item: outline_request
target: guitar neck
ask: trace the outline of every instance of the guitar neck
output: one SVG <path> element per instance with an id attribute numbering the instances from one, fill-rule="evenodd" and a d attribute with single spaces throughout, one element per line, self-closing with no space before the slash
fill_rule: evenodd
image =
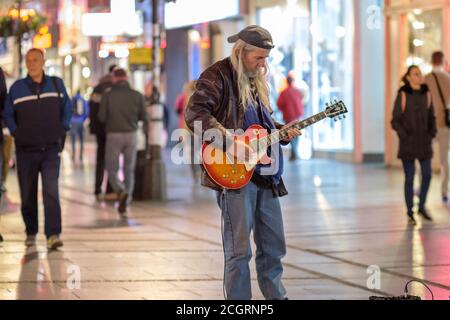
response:
<path id="1" fill-rule="evenodd" d="M 292 123 L 282 129 L 275 132 L 265 137 L 259 139 L 258 144 L 262 143 L 267 145 L 267 147 L 279 142 L 281 140 L 288 138 L 288 131 L 295 128 L 301 130 L 315 123 L 327 118 L 326 112 L 323 111 L 306 119 Z"/>

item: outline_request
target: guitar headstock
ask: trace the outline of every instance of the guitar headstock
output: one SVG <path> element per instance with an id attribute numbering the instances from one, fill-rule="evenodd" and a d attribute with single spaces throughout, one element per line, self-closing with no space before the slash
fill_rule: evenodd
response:
<path id="1" fill-rule="evenodd" d="M 339 119 L 341 119 L 340 114 L 344 116 L 341 118 L 345 118 L 345 115 L 343 115 L 349 111 L 342 100 L 339 100 L 339 101 L 335 99 L 332 103 L 327 103 L 326 106 L 325 113 L 327 117 L 332 118 L 336 121 Z"/>

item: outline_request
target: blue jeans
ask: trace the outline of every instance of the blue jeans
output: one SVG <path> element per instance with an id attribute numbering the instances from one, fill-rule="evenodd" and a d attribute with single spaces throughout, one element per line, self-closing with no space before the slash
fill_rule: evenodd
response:
<path id="1" fill-rule="evenodd" d="M 249 265 L 252 254 L 250 239 L 252 229 L 256 246 L 256 255 L 255 259 L 258 283 L 263 294 L 266 299 L 285 299 L 286 291 L 281 281 L 283 270 L 281 259 L 286 255 L 286 249 L 281 210 L 278 198 L 273 196 L 271 189 L 258 188 L 254 183 L 250 183 L 238 191 L 228 190 L 217 193 L 217 200 L 222 212 L 223 225 L 222 232 L 225 260 L 224 285 L 227 299 L 234 300 L 251 300 L 251 281 Z"/>
<path id="2" fill-rule="evenodd" d="M 61 211 L 58 185 L 60 162 L 59 147 L 53 147 L 42 151 L 24 151 L 20 149 L 16 150 L 17 171 L 19 183 L 21 199 L 21 209 L 22 215 L 26 228 L 26 235 L 36 235 L 38 232 L 38 181 L 39 173 L 41 174 L 45 221 L 45 233 L 47 238 L 53 235 L 59 235 L 61 232 Z"/>
<path id="3" fill-rule="evenodd" d="M 415 160 L 402 160 L 405 175 L 404 192 L 405 200 L 408 212 L 408 214 L 412 214 L 413 210 L 413 186 L 415 171 Z M 419 160 L 421 168 L 422 178 L 419 199 L 420 199 L 419 204 L 420 209 L 424 208 L 426 201 L 427 195 L 429 188 L 432 174 L 431 173 L 431 159 L 425 159 L 423 160 Z"/>
<path id="4" fill-rule="evenodd" d="M 71 133 L 72 153 L 72 158 L 75 159 L 76 149 L 76 142 L 78 136 L 80 143 L 80 154 L 78 158 L 83 159 L 83 154 L 84 134 L 84 130 L 83 123 L 78 122 L 74 122 L 73 124 L 72 122 Z"/>

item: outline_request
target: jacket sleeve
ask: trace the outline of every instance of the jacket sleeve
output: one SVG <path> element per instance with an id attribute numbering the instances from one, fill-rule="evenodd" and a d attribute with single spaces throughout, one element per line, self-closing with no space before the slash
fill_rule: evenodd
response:
<path id="1" fill-rule="evenodd" d="M 12 90 L 10 90 L 10 92 L 7 96 L 5 100 L 5 104 L 3 112 L 3 116 L 5 123 L 9 130 L 11 135 L 15 136 L 15 133 L 17 126 L 15 119 L 14 111 L 14 107 L 11 94 Z"/>
<path id="2" fill-rule="evenodd" d="M 63 95 L 63 107 L 64 105 L 63 122 L 64 128 L 66 131 L 70 129 L 73 110 L 71 99 L 70 99 L 66 90 L 66 88 L 62 79 L 58 79 L 58 82 L 59 80 L 61 84 L 61 88 Z"/>
<path id="3" fill-rule="evenodd" d="M 225 147 L 227 144 L 227 140 L 231 139 L 231 133 L 226 130 L 217 120 L 213 115 L 214 108 L 220 105 L 224 85 L 220 75 L 216 75 L 211 71 L 205 71 L 197 82 L 195 92 L 191 95 L 184 114 L 186 124 L 191 131 L 194 132 L 194 123 L 197 121 L 201 122 L 202 126 L 202 132 L 211 129 L 216 129 L 227 139 L 223 139 L 222 144 L 217 141 L 212 141 L 216 148 Z"/>
<path id="4" fill-rule="evenodd" d="M 7 89 L 5 79 L 5 77 L 2 69 L 0 67 L 0 113 L 3 113 L 4 107 L 5 102 L 7 94 Z"/>
<path id="5" fill-rule="evenodd" d="M 407 131 L 407 126 L 405 126 L 407 118 L 406 120 L 404 113 L 402 109 L 401 100 L 402 100 L 401 96 L 401 92 L 399 91 L 396 98 L 392 115 L 391 126 L 394 131 L 396 131 L 400 139 L 402 139 L 406 138 L 409 134 L 408 129 Z"/>
<path id="6" fill-rule="evenodd" d="M 431 105 L 428 109 L 428 132 L 430 135 L 430 136 L 434 138 L 436 136 L 437 132 L 436 120 L 434 111 L 434 107 L 432 103 Z"/>
<path id="7" fill-rule="evenodd" d="M 108 93 L 104 93 L 106 94 L 103 94 L 101 99 L 99 109 L 97 115 L 98 120 L 102 123 L 104 123 L 106 122 L 107 114 L 106 110 L 107 108 L 107 102 L 109 94 Z"/>

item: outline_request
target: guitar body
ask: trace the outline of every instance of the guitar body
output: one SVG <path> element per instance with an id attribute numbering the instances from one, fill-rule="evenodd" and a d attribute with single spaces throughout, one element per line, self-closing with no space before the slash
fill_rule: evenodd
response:
<path id="1" fill-rule="evenodd" d="M 290 138 L 289 131 L 294 128 L 300 130 L 326 118 L 330 118 L 336 120 L 341 119 L 340 115 L 344 115 L 348 111 L 344 103 L 340 100 L 334 100 L 334 102 L 326 107 L 325 111 L 320 112 L 306 119 L 288 124 L 274 133 L 268 134 L 267 130 L 259 125 L 253 125 L 248 128 L 242 136 L 234 136 L 233 139 L 240 141 L 251 147 L 253 151 L 246 163 L 239 162 L 236 158 L 232 157 L 229 152 L 225 152 L 221 149 L 216 149 L 211 143 L 203 143 L 202 148 L 202 160 L 203 166 L 211 179 L 217 184 L 227 189 L 239 189 L 248 184 L 255 170 L 255 166 L 259 163 L 265 165 L 271 163 L 271 159 L 267 155 L 267 148 L 281 140 Z M 237 153 L 235 149 L 232 154 L 242 154 L 241 152 Z"/>
<path id="2" fill-rule="evenodd" d="M 202 148 L 202 162 L 205 169 L 211 179 L 217 184 L 227 189 L 240 189 L 249 183 L 255 169 L 256 163 L 269 164 L 271 160 L 267 155 L 266 150 L 256 151 L 254 156 L 257 161 L 250 163 L 238 163 L 237 159 L 232 157 L 221 149 L 215 148 L 209 143 L 203 143 Z M 251 125 L 242 136 L 234 136 L 234 139 L 242 141 L 248 145 L 252 141 L 267 136 L 267 131 L 259 125 Z"/>

